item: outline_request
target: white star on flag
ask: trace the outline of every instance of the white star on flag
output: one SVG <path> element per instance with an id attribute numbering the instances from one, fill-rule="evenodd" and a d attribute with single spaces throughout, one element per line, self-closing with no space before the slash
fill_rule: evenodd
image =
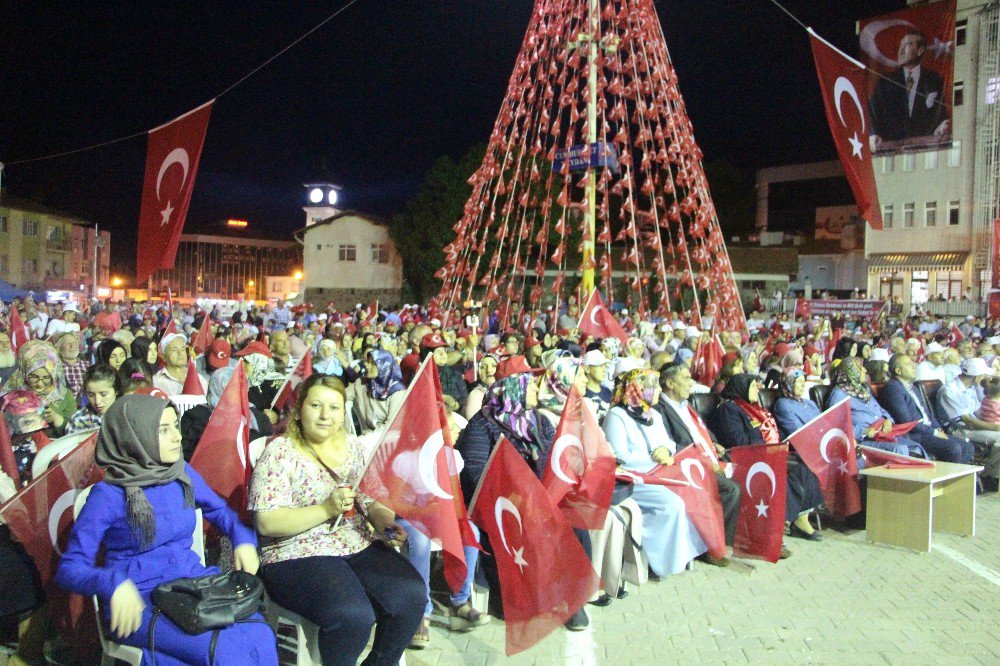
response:
<path id="1" fill-rule="evenodd" d="M 172 206 L 170 201 L 168 201 L 167 206 L 161 213 L 162 219 L 161 226 L 164 226 L 170 222 L 170 218 L 174 209 Z"/>
<path id="2" fill-rule="evenodd" d="M 837 467 L 839 472 L 843 473 L 844 474 L 848 474 L 848 470 L 846 461 L 842 459 L 841 459 Z"/>
<path id="3" fill-rule="evenodd" d="M 758 517 L 767 517 L 767 513 L 769 506 L 763 502 L 763 498 L 755 507 L 758 513 Z"/>
<path id="4" fill-rule="evenodd" d="M 863 143 L 858 139 L 857 131 L 848 140 L 852 147 L 852 156 L 856 156 L 859 160 L 863 159 L 862 152 Z"/>
<path id="5" fill-rule="evenodd" d="M 523 556 L 524 550 L 522 546 L 521 548 L 513 550 L 514 559 L 514 563 L 519 566 L 520 571 L 523 572 L 523 570 L 528 564 Z"/>

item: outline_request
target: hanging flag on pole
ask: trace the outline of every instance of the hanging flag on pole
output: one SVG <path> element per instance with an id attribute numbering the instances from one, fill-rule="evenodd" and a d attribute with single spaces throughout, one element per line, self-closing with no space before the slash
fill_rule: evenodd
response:
<path id="1" fill-rule="evenodd" d="M 585 307 L 580 316 L 578 327 L 583 334 L 598 338 L 614 337 L 619 339 L 623 345 L 627 343 L 628 335 L 605 305 L 600 293 L 595 289 L 591 294 Z"/>
<path id="2" fill-rule="evenodd" d="M 821 38 L 811 28 L 808 29 L 828 122 L 839 157 L 848 181 L 856 200 L 861 218 L 867 221 L 873 229 L 882 230 L 883 224 L 872 163 L 872 157 L 869 141 L 869 129 L 866 111 L 868 105 L 866 71 L 864 65 L 846 55 Z"/>
<path id="3" fill-rule="evenodd" d="M 214 99 L 164 125 L 150 131 L 148 135 L 147 157 L 139 222 L 139 234 L 136 277 L 138 283 L 145 282 L 154 271 L 173 267 L 198 167 L 208 123 Z"/>

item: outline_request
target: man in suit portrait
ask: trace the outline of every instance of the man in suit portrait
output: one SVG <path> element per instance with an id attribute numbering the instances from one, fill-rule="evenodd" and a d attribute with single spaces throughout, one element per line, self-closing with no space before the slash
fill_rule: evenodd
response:
<path id="1" fill-rule="evenodd" d="M 936 72 L 922 66 L 922 60 L 926 50 L 926 38 L 919 30 L 910 30 L 903 36 L 898 49 L 898 69 L 878 81 L 869 101 L 870 141 L 872 151 L 877 152 L 887 142 L 894 142 L 917 137 L 933 137 L 940 140 L 947 140 L 951 133 L 948 104 L 944 94 L 942 77 Z"/>

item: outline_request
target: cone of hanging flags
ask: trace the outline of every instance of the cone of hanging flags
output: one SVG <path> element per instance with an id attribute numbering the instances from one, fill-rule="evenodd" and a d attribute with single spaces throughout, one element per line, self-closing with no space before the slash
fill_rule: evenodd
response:
<path id="1" fill-rule="evenodd" d="M 310 348 L 305 354 L 291 374 L 285 379 L 280 389 L 276 394 L 271 408 L 279 412 L 294 405 L 295 397 L 295 392 L 299 384 L 313 374 L 311 359 L 312 350 Z"/>
<path id="2" fill-rule="evenodd" d="M 619 339 L 623 345 L 627 342 L 628 336 L 622 327 L 605 305 L 600 293 L 595 289 L 591 294 L 583 311 L 580 315 L 578 327 L 581 333 L 597 338 L 603 338 L 614 337 Z"/>
<path id="3" fill-rule="evenodd" d="M 787 473 L 787 446 L 754 445 L 733 447 L 728 451 L 734 468 L 732 480 L 740 485 L 742 493 L 734 545 L 734 553 L 764 559 L 773 563 L 780 559 L 785 516 Z"/>
<path id="4" fill-rule="evenodd" d="M 205 354 L 214 339 L 210 318 L 206 312 L 202 325 L 192 340 L 192 346 L 197 354 Z"/>
<path id="5" fill-rule="evenodd" d="M 205 391 L 200 380 L 200 377 L 197 371 L 193 360 L 189 360 L 187 368 L 187 372 L 184 384 L 181 393 L 184 395 L 205 395 Z"/>
<path id="6" fill-rule="evenodd" d="M 860 512 L 862 508 L 860 490 L 857 479 L 856 444 L 854 440 L 849 398 L 845 398 L 791 434 L 786 440 L 796 451 L 810 470 L 815 474 L 819 482 L 827 508 L 835 518 L 842 518 Z"/>
<path id="7" fill-rule="evenodd" d="M 200 473 L 206 483 L 236 511 L 245 518 L 247 503 L 247 485 L 251 471 L 249 460 L 249 437 L 250 411 L 248 399 L 248 387 L 243 364 L 239 362 L 212 413 L 190 461 L 191 466 Z"/>
<path id="8" fill-rule="evenodd" d="M 882 230 L 883 224 L 869 142 L 869 129 L 866 114 L 868 103 L 866 69 L 863 64 L 849 57 L 821 38 L 810 27 L 809 32 L 815 64 L 822 92 L 827 119 L 837 151 L 847 179 L 855 198 L 861 218 L 867 221 L 873 229 Z"/>
<path id="9" fill-rule="evenodd" d="M 506 630 L 506 654 L 511 655 L 527 650 L 566 622 L 599 588 L 599 579 L 575 534 L 560 512 L 548 498 L 545 488 L 507 439 L 501 437 L 488 461 L 471 504 L 471 516 L 475 523 L 488 534 L 499 577 Z"/>
<path id="10" fill-rule="evenodd" d="M 594 415 L 587 406 L 575 386 L 569 392 L 542 479 L 549 496 L 559 507 L 567 521 L 574 527 L 580 529 L 603 529 L 614 487 L 616 463 L 614 455 Z"/>
<path id="11" fill-rule="evenodd" d="M 470 527 L 459 484 L 457 466 L 436 365 L 429 355 L 417 372 L 401 406 L 384 433 L 358 486 L 359 491 L 389 508 L 423 534 L 443 548 L 445 578 L 451 590 L 457 592 L 464 583 L 467 571 L 463 546 L 478 544 Z"/>
<path id="12" fill-rule="evenodd" d="M 137 283 L 144 283 L 156 270 L 173 268 L 176 254 L 197 172 L 213 100 L 151 131 L 148 136 L 147 157 L 140 214 L 136 277 Z"/>
<path id="13" fill-rule="evenodd" d="M 4 417 L 0 414 L 0 470 L 13 480 L 15 488 L 20 488 L 21 485 L 19 477 L 19 473 L 12 447 L 10 434 Z"/>
<path id="14" fill-rule="evenodd" d="M 935 467 L 934 461 L 915 458 L 863 445 L 858 445 L 858 449 L 862 458 L 865 460 L 867 467 L 873 467 L 884 466 L 888 469 L 919 468 L 931 468 Z"/>
<path id="15" fill-rule="evenodd" d="M 725 352 L 722 344 L 717 334 L 713 334 L 708 341 L 701 341 L 692 360 L 691 373 L 696 381 L 709 386 L 713 384 L 722 367 L 722 358 Z"/>
<path id="16" fill-rule="evenodd" d="M 31 339 L 31 335 L 30 330 L 21 318 L 17 307 L 12 305 L 10 309 L 9 318 L 9 334 L 12 348 L 15 354 L 24 343 Z"/>

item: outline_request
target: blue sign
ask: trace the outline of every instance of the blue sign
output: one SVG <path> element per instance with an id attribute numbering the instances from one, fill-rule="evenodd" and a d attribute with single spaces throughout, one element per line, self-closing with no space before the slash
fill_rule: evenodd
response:
<path id="1" fill-rule="evenodd" d="M 570 171 L 582 171 L 589 168 L 606 167 L 615 172 L 619 169 L 617 148 L 613 145 L 605 142 L 590 143 L 589 159 L 584 155 L 586 144 L 573 145 L 568 151 L 564 149 L 556 151 L 553 168 L 557 173 L 562 171 L 568 155 Z"/>

